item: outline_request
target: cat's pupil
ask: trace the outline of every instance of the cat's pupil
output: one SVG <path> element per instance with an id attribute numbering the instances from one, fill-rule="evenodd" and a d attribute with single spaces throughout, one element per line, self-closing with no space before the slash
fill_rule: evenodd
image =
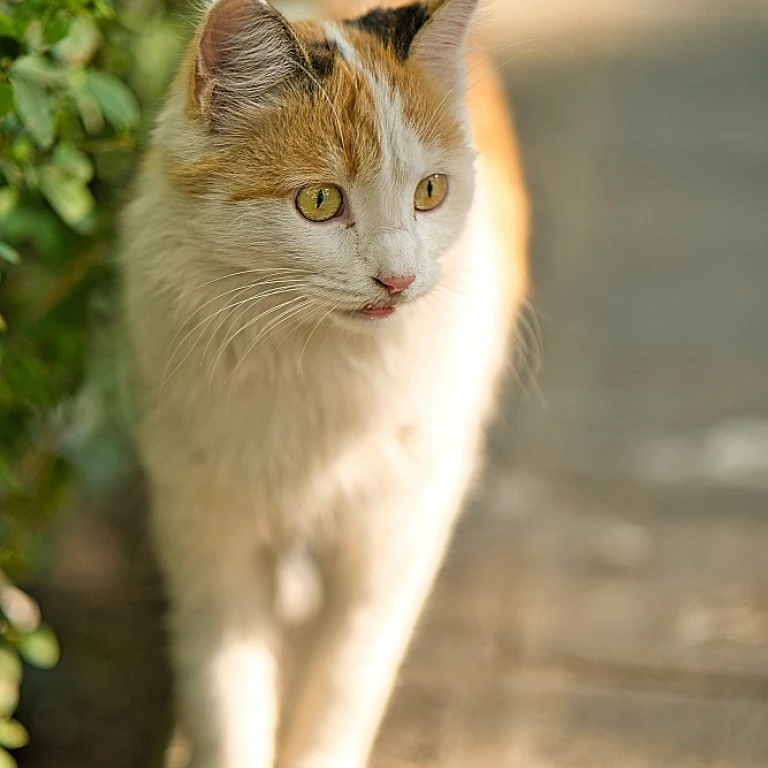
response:
<path id="1" fill-rule="evenodd" d="M 325 199 L 325 194 L 324 190 L 319 190 L 317 196 L 317 201 L 316 205 L 319 210 L 322 206 Z"/>
<path id="2" fill-rule="evenodd" d="M 427 189 L 428 197 L 432 197 L 433 196 L 434 188 L 434 183 L 432 179 L 430 179 L 427 185 Z"/>

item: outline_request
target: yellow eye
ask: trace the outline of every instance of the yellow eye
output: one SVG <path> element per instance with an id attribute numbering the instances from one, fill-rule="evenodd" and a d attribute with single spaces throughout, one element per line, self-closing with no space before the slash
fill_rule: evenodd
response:
<path id="1" fill-rule="evenodd" d="M 433 210 L 439 206 L 446 198 L 448 190 L 448 181 L 446 176 L 442 174 L 436 174 L 428 177 L 421 181 L 417 187 L 414 198 L 414 203 L 416 210 L 424 212 Z"/>
<path id="2" fill-rule="evenodd" d="M 313 222 L 325 222 L 339 215 L 343 208 L 344 199 L 342 191 L 334 185 L 308 185 L 299 191 L 296 198 L 296 207 L 305 218 Z"/>

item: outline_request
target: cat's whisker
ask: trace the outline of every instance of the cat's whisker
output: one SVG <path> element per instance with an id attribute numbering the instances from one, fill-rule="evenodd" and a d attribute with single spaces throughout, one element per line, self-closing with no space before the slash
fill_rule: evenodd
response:
<path id="1" fill-rule="evenodd" d="M 270 289 L 238 302 L 233 302 L 237 297 L 258 284 L 250 284 L 241 288 L 234 289 L 236 295 L 223 307 L 213 312 L 189 330 L 176 346 L 173 353 L 168 358 L 161 388 L 179 369 L 186 361 L 195 349 L 207 327 L 213 319 L 224 312 L 231 311 L 244 304 L 248 304 L 254 301 L 301 287 L 297 285 L 289 285 L 284 288 Z M 169 369 L 181 348 L 194 332 L 203 326 L 196 342 L 192 344 L 183 358 L 169 373 Z M 175 335 L 171 345 L 183 328 L 183 326 Z M 232 291 L 228 291 L 216 298 L 221 298 Z M 221 326 L 220 324 L 213 335 L 217 333 Z M 211 304 L 210 300 L 206 304 Z"/>
<path id="2" fill-rule="evenodd" d="M 266 279 L 280 278 L 285 279 L 300 277 L 306 277 L 309 273 L 304 270 L 296 270 L 285 268 L 258 268 L 254 269 L 246 269 L 224 274 L 195 285 L 185 292 L 178 295 L 174 298 L 174 305 L 178 305 L 188 299 L 191 295 L 208 287 L 216 283 L 244 276 L 252 276 L 257 277 L 262 276 Z"/>
<path id="3" fill-rule="evenodd" d="M 205 308 L 226 297 L 235 294 L 235 298 L 247 290 L 264 287 L 300 284 L 296 277 L 291 275 L 269 275 L 242 284 L 236 285 L 206 300 L 198 305 L 192 297 L 196 291 L 202 289 L 204 285 L 199 285 L 176 297 L 172 305 L 177 312 L 182 304 L 191 305 L 195 315 L 199 315 Z M 241 273 L 235 273 L 210 281 L 206 285 L 210 285 L 222 279 L 230 278 L 234 279 L 236 274 L 249 274 L 245 271 Z M 176 332 L 173 339 L 169 343 L 169 347 L 174 344 L 178 337 L 185 329 L 183 324 Z M 203 319 L 195 328 L 204 322 Z"/>
<path id="4" fill-rule="evenodd" d="M 530 52 L 528 51 L 522 51 L 507 59 L 494 65 L 486 74 L 472 82 L 467 89 L 467 94 L 490 77 L 495 76 L 497 72 L 505 68 L 518 59 Z M 537 51 L 535 52 L 548 58 L 554 58 L 554 55 L 544 51 Z"/>
<path id="5" fill-rule="evenodd" d="M 475 62 L 467 71 L 467 80 L 475 70 L 491 61 L 495 60 L 501 53 L 508 50 L 533 43 L 544 42 L 560 43 L 563 48 L 568 51 L 572 50 L 568 45 L 553 38 L 533 38 L 517 42 L 503 46 L 492 53 Z M 464 92 L 467 94 L 486 79 L 528 53 L 534 52 L 554 59 L 554 54 L 544 51 L 526 51 L 519 51 L 513 56 L 501 62 L 495 63 L 484 76 L 467 84 Z M 425 130 L 426 135 L 430 134 L 440 117 L 442 108 L 449 99 L 455 96 L 464 85 L 451 87 L 436 108 Z"/>
<path id="6" fill-rule="evenodd" d="M 290 306 L 282 305 L 276 309 L 284 310 L 274 318 L 270 319 L 249 344 L 243 352 L 233 370 L 229 375 L 227 381 L 230 382 L 234 380 L 248 356 L 256 351 L 290 318 L 300 314 L 312 303 L 304 297 L 297 297 L 303 300 L 296 306 Z"/>
<path id="7" fill-rule="evenodd" d="M 536 318 L 530 302 L 522 302 L 514 324 L 510 365 L 511 374 L 521 390 L 526 393 L 532 388 L 541 405 L 546 408 L 546 401 L 538 384 L 538 377 L 542 369 L 541 339 L 537 321 L 531 319 L 531 315 Z M 439 284 L 432 293 L 443 306 L 453 309 L 453 304 L 457 301 L 471 305 L 472 298 L 465 293 L 463 285 L 457 286 L 453 285 Z"/>
<path id="8" fill-rule="evenodd" d="M 295 284 L 291 284 L 280 288 L 274 288 L 243 300 L 234 305 L 232 309 L 221 321 L 209 339 L 202 353 L 200 364 L 202 366 L 211 343 L 216 337 L 221 329 L 227 322 L 237 308 L 242 307 L 241 314 L 245 314 L 251 306 L 263 299 L 299 290 L 302 286 Z"/>
<path id="9" fill-rule="evenodd" d="M 211 372 L 209 378 L 209 391 L 212 391 L 216 371 L 220 361 L 229 345 L 242 333 L 250 328 L 262 318 L 279 311 L 303 299 L 301 295 L 295 297 L 263 311 L 243 325 L 227 337 L 221 346 L 212 365 Z M 238 365 L 239 366 L 245 355 L 243 355 Z"/>
<path id="10" fill-rule="evenodd" d="M 335 308 L 331 306 L 320 318 L 317 323 L 310 332 L 302 348 L 297 361 L 297 374 L 303 374 L 302 363 L 303 357 L 311 340 L 315 333 L 326 318 L 333 312 Z"/>
<path id="11" fill-rule="evenodd" d="M 224 307 L 208 315 L 187 331 L 187 333 L 176 344 L 176 341 L 186 326 L 181 324 L 168 345 L 170 347 L 175 344 L 173 351 L 168 357 L 165 368 L 162 382 L 162 386 L 182 367 L 194 350 L 201 337 L 203 330 L 195 343 L 190 344 L 189 348 L 184 356 L 172 370 L 170 370 L 177 355 L 185 343 L 195 331 L 202 327 L 207 327 L 214 318 L 219 314 L 229 309 L 233 300 L 243 293 L 248 290 L 248 286 L 236 289 L 237 292 L 233 299 L 226 302 Z M 227 292 L 215 298 L 222 298 Z"/>
<path id="12" fill-rule="evenodd" d="M 309 298 L 307 303 L 299 307 L 299 311 L 293 314 L 293 322 L 282 328 L 275 328 L 268 338 L 267 336 L 262 344 L 281 329 L 284 333 L 283 338 L 275 347 L 275 353 L 279 350 L 281 346 L 285 343 L 292 333 L 300 327 L 306 318 L 305 310 L 310 310 L 315 303 Z"/>
<path id="13" fill-rule="evenodd" d="M 277 276 L 286 273 L 293 273 L 308 274 L 307 270 L 293 268 L 281 267 L 266 267 L 262 268 L 251 268 L 219 276 L 197 285 L 191 290 L 199 290 L 208 286 L 214 283 L 240 276 L 260 273 L 264 273 Z"/>
<path id="14" fill-rule="evenodd" d="M 289 283 L 292 281 L 286 278 L 281 280 L 262 280 L 250 282 L 244 285 L 236 286 L 209 299 L 194 309 L 197 314 L 206 307 L 224 297 L 234 293 L 240 294 L 249 289 L 263 285 L 282 284 Z M 169 347 L 174 344 L 178 336 L 183 330 L 183 324 L 177 331 L 169 344 Z M 206 320 L 202 320 L 198 325 L 194 327 L 190 333 L 197 329 Z M 178 304 L 181 299 L 177 299 Z"/>
<path id="15" fill-rule="evenodd" d="M 543 335 L 539 312 L 533 304 L 526 299 L 521 300 L 521 307 L 520 312 L 525 315 L 530 326 L 534 338 L 540 350 L 543 348 Z"/>
<path id="16" fill-rule="evenodd" d="M 252 343 L 247 347 L 234 369 L 227 378 L 225 383 L 228 387 L 227 411 L 229 411 L 233 389 L 238 372 L 249 355 L 256 352 L 266 341 L 277 333 L 289 320 L 293 319 L 293 323 L 288 326 L 286 335 L 276 348 L 276 351 L 294 329 L 302 323 L 304 311 L 312 304 L 310 299 L 295 307 L 290 308 L 269 322 Z M 265 335 L 265 332 L 271 328 L 270 332 Z"/>
<path id="17" fill-rule="evenodd" d="M 539 364 L 539 352 L 537 344 L 530 335 L 530 328 L 524 316 L 520 313 L 514 328 L 514 343 L 511 361 L 514 368 L 522 371 L 531 376 L 534 381 L 537 377 L 540 369 Z"/>
<path id="18" fill-rule="evenodd" d="M 513 351 L 509 362 L 512 373 L 521 390 L 527 394 L 531 389 L 543 408 L 548 409 L 546 399 L 537 381 L 541 370 L 541 354 L 538 346 L 534 352 L 530 338 L 526 334 L 521 324 L 515 325 L 513 340 Z"/>
<path id="19" fill-rule="evenodd" d="M 517 354 L 512 358 L 515 364 L 520 361 L 527 366 L 531 384 L 542 406 L 547 407 L 546 401 L 537 381 L 543 369 L 543 343 L 541 335 L 541 329 L 535 311 L 529 302 L 522 302 L 515 331 L 516 332 Z"/>
<path id="20" fill-rule="evenodd" d="M 285 320 L 289 317 L 301 312 L 310 306 L 311 301 L 305 297 L 301 297 L 303 300 L 299 305 L 291 308 L 277 317 L 271 319 L 257 335 L 243 354 L 241 361 L 251 352 L 257 350 L 259 345 L 264 344 L 279 328 Z"/>
<path id="21" fill-rule="evenodd" d="M 496 60 L 502 54 L 512 49 L 537 43 L 551 43 L 560 47 L 562 51 L 572 53 L 573 49 L 570 45 L 558 39 L 549 37 L 537 37 L 514 42 L 500 47 L 487 54 L 474 62 L 472 66 L 468 68 L 467 73 L 469 75 L 477 69 L 491 61 Z M 543 54 L 553 58 L 555 54 L 537 49 L 529 51 L 517 52 L 516 58 L 520 55 L 530 52 Z"/>
<path id="22" fill-rule="evenodd" d="M 214 330 L 210 333 L 200 358 L 198 369 L 202 370 L 209 349 L 214 340 L 218 338 L 219 334 L 224 326 L 231 322 L 230 328 L 237 325 L 247 313 L 250 308 L 255 302 L 253 301 L 243 301 L 230 308 L 229 310 L 219 322 Z M 233 317 L 237 314 L 237 318 Z"/>

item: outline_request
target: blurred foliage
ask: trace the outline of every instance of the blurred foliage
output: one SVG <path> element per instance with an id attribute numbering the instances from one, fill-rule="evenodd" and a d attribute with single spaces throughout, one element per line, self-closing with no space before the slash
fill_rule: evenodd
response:
<path id="1" fill-rule="evenodd" d="M 101 359 L 115 341 L 95 346 L 93 329 L 110 329 L 116 304 L 113 259 L 115 248 L 115 218 L 160 96 L 165 91 L 188 30 L 174 7 L 162 0 L 0 0 L 0 768 L 14 763 L 2 747 L 15 748 L 27 740 L 23 726 L 10 719 L 15 707 L 21 668 L 17 653 L 39 667 L 55 664 L 58 651 L 52 632 L 41 626 L 34 602 L 8 582 L 7 574 L 18 577 L 45 562 L 47 535 L 77 476 L 99 474 L 99 465 L 114 459 L 107 441 L 92 440 L 114 416 L 117 387 L 82 386 L 87 373 L 114 372 L 114 365 Z M 19 620 L 20 605 L 27 605 L 26 620 Z"/>
<path id="2" fill-rule="evenodd" d="M 59 647 L 55 636 L 51 629 L 41 624 L 40 612 L 36 603 L 26 594 L 14 586 L 0 572 L 0 768 L 15 766 L 15 762 L 6 749 L 17 749 L 27 744 L 29 736 L 23 725 L 11 717 L 19 701 L 19 688 L 22 676 L 22 658 L 32 665 L 41 669 L 49 669 L 57 664 L 59 657 Z"/>
<path id="3" fill-rule="evenodd" d="M 113 8 L 106 0 L 24 0 L 7 4 L 0 0 L 0 330 L 0 561 L 0 568 L 15 571 L 35 560 L 40 539 L 62 499 L 71 475 L 71 465 L 62 449 L 62 438 L 71 422 L 71 399 L 83 380 L 89 349 L 89 326 L 107 324 L 115 306 L 113 285 L 114 221 L 122 190 L 128 184 L 147 121 L 142 124 L 140 103 L 153 104 L 164 89 L 185 31 L 160 2 L 125 3 Z"/>

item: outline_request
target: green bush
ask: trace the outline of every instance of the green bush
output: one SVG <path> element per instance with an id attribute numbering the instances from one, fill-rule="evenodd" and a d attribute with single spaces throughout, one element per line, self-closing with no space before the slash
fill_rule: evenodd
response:
<path id="1" fill-rule="evenodd" d="M 21 672 L 17 651 L 42 667 L 56 662 L 56 644 L 51 631 L 41 626 L 33 603 L 9 583 L 8 576 L 17 577 L 43 563 L 51 524 L 72 490 L 81 449 L 80 466 L 90 467 L 105 451 L 88 451 L 83 433 L 100 433 L 99 419 L 83 418 L 83 398 L 94 398 L 93 390 L 83 394 L 83 381 L 94 366 L 94 328 L 110 328 L 116 302 L 114 284 L 115 217 L 132 174 L 154 105 L 165 88 L 187 29 L 167 5 L 159 0 L 134 0 L 113 5 L 107 0 L 0 0 L 0 744 L 13 749 L 26 739 L 23 727 L 11 720 Z M 0 746 L 0 768 L 14 764 Z"/>

